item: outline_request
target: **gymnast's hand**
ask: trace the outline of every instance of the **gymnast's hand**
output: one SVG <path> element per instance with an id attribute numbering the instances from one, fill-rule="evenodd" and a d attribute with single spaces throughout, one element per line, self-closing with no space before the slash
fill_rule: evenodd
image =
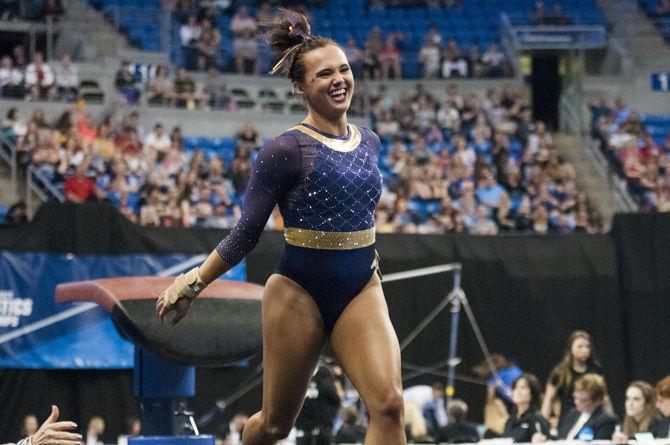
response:
<path id="1" fill-rule="evenodd" d="M 29 438 L 32 445 L 79 445 L 82 439 L 81 435 L 67 431 L 76 429 L 77 425 L 74 422 L 66 421 L 57 422 L 59 414 L 58 406 L 52 405 L 52 410 L 50 415 L 45 421 L 34 435 Z"/>
<path id="2" fill-rule="evenodd" d="M 207 286 L 201 278 L 197 267 L 184 274 L 179 275 L 168 288 L 159 294 L 156 304 L 156 312 L 161 321 L 164 322 L 166 314 L 172 310 L 177 311 L 171 322 L 173 326 L 186 316 L 193 300 Z"/>

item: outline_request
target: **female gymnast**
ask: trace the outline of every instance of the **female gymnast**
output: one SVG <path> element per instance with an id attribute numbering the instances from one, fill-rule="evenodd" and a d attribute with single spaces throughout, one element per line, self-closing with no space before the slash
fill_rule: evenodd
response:
<path id="1" fill-rule="evenodd" d="M 330 39 L 311 35 L 309 23 L 303 15 L 284 10 L 281 18 L 271 25 L 271 47 L 283 55 L 271 73 L 286 73 L 296 94 L 305 98 L 309 112 L 304 121 L 263 146 L 256 160 L 246 194 L 240 221 L 202 265 L 180 276 L 157 298 L 156 311 L 162 321 L 170 310 L 177 311 L 171 323 L 176 323 L 186 315 L 193 300 L 204 287 L 236 264 L 254 248 L 274 206 L 278 204 L 285 222 L 285 249 L 277 267 L 266 283 L 262 305 L 263 351 L 264 368 L 262 409 L 249 419 L 243 434 L 244 445 L 271 444 L 287 436 L 294 424 L 324 343 L 328 339 L 338 360 L 357 389 L 369 412 L 370 421 L 365 444 L 405 444 L 399 343 L 390 321 L 380 279 L 375 248 L 374 212 L 381 193 L 381 176 L 377 166 L 380 140 L 371 130 L 348 124 L 347 113 L 354 91 L 354 79 L 346 57 L 340 46 Z"/>

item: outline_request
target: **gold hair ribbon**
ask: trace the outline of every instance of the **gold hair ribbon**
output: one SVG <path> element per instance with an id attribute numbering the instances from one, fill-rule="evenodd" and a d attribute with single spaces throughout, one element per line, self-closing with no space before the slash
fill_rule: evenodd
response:
<path id="1" fill-rule="evenodd" d="M 271 75 L 275 75 L 281 68 L 284 63 L 291 54 L 295 52 L 302 43 L 302 42 L 295 45 L 288 50 L 273 67 L 269 74 Z"/>

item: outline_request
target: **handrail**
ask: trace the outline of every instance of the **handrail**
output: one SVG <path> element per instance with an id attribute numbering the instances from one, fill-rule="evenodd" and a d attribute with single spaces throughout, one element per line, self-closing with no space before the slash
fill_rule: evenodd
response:
<path id="1" fill-rule="evenodd" d="M 65 202 L 65 196 L 45 177 L 39 171 L 35 166 L 29 165 L 26 172 L 26 202 L 29 215 L 32 218 L 32 193 L 35 193 L 42 202 L 46 202 L 50 199 L 45 191 L 39 186 L 42 185 L 55 198 L 60 202 Z M 37 179 L 40 184 L 35 183 L 34 179 Z"/>
<path id="2" fill-rule="evenodd" d="M 9 165 L 10 169 L 10 180 L 12 187 L 12 192 L 15 197 L 17 193 L 17 148 L 15 143 L 2 132 L 0 132 L 0 143 L 5 145 L 10 149 L 8 154 L 4 149 L 0 149 L 0 157 Z"/>
<path id="3" fill-rule="evenodd" d="M 506 33 L 516 49 L 551 49 L 568 50 L 594 48 L 604 48 L 607 43 L 607 32 L 604 26 L 598 25 L 561 25 L 557 26 L 547 25 L 530 26 L 526 25 L 515 25 L 508 14 L 501 13 L 502 30 Z"/>
<path id="4" fill-rule="evenodd" d="M 639 212 L 639 206 L 630 194 L 627 187 L 627 182 L 622 178 L 611 171 L 611 166 L 609 162 L 605 157 L 599 148 L 600 142 L 590 137 L 586 137 L 586 153 L 589 157 L 601 176 L 608 179 L 614 186 L 615 198 L 623 210 L 631 212 Z"/>
<path id="5" fill-rule="evenodd" d="M 578 111 L 578 107 L 565 95 L 562 95 L 560 100 L 561 108 L 561 112 L 560 114 L 566 125 L 566 126 L 570 133 L 575 134 L 581 135 L 583 127 L 580 116 Z"/>

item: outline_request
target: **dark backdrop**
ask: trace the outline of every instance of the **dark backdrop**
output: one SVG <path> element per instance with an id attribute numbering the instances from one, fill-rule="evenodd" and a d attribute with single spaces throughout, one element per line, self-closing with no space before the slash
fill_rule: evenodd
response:
<path id="1" fill-rule="evenodd" d="M 611 235 L 523 236 L 472 237 L 468 236 L 380 235 L 377 242 L 384 274 L 457 261 L 463 263 L 463 286 L 491 352 L 500 352 L 544 380 L 552 366 L 562 357 L 567 336 L 575 329 L 584 329 L 593 334 L 617 410 L 621 411 L 625 384 L 635 377 L 654 382 L 670 371 L 669 338 L 670 302 L 668 298 L 670 255 L 670 215 L 618 215 Z M 211 250 L 226 231 L 203 229 L 149 229 L 132 225 L 108 206 L 45 206 L 32 224 L 21 228 L 0 230 L 0 249 L 84 253 L 120 254 L 136 252 L 171 253 L 202 253 Z M 46 418 L 51 402 L 62 407 L 62 417 L 77 420 L 82 430 L 90 416 L 101 415 L 107 419 L 109 441 L 121 431 L 124 417 L 137 414 L 138 406 L 131 393 L 131 371 L 82 371 L 0 370 L 0 441 L 17 439 L 20 418 L 30 411 Z M 401 340 L 445 297 L 452 287 L 452 275 L 440 274 L 390 283 L 384 286 L 392 320 Z M 198 369 L 197 396 L 189 402 L 198 416 L 207 411 L 217 399 L 227 397 L 253 377 L 254 361 L 249 368 Z M 429 365 L 445 359 L 448 351 L 449 313 L 447 309 L 404 351 L 403 362 L 413 365 Z M 248 281 L 261 283 L 270 275 L 284 242 L 280 232 L 265 233 L 257 249 L 248 257 Z M 471 367 L 484 360 L 467 319 L 462 313 L 459 353 L 463 360 L 457 372 L 471 377 Z M 485 393 L 484 386 L 458 381 L 455 393 L 470 404 L 474 419 L 480 418 Z M 259 386 L 228 408 L 207 431 L 213 431 L 239 409 L 250 413 L 259 407 L 261 395 Z M 443 378 L 425 375 L 406 380 L 405 386 Z"/>

